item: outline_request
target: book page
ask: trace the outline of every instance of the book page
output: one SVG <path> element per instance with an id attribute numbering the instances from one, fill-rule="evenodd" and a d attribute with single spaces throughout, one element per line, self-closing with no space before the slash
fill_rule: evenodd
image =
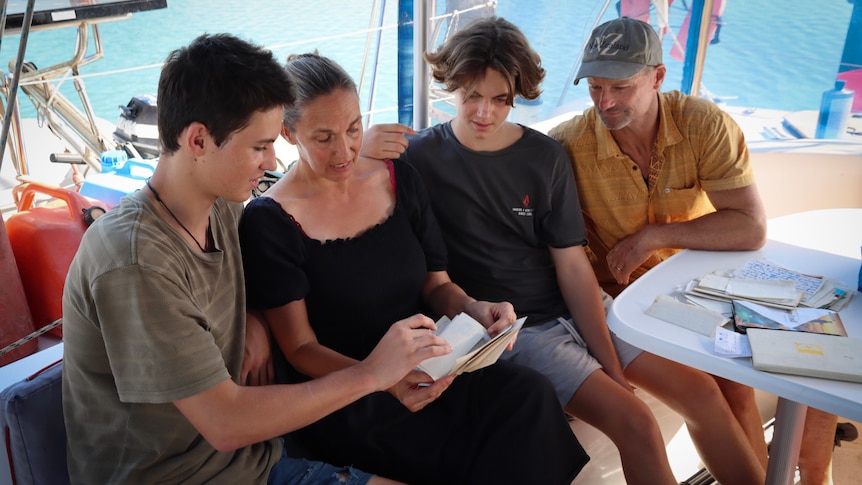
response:
<path id="1" fill-rule="evenodd" d="M 438 329 L 435 333 L 446 340 L 453 349 L 449 354 L 429 358 L 420 363 L 418 369 L 426 373 L 435 380 L 449 374 L 457 359 L 471 351 L 477 344 L 487 337 L 487 332 L 481 324 L 465 313 L 461 313 L 450 321 L 445 316 L 438 321 Z"/>
<path id="2" fill-rule="evenodd" d="M 714 352 L 718 355 L 735 358 L 742 357 L 750 357 L 752 354 L 750 346 L 746 335 L 741 334 L 734 331 L 718 327 L 716 331 L 714 342 Z"/>
<path id="3" fill-rule="evenodd" d="M 461 373 L 470 372 L 477 370 L 495 363 L 511 341 L 515 338 L 520 329 L 523 325 L 527 317 L 521 317 L 514 324 L 468 354 L 458 359 L 452 369 L 450 374 L 460 375 Z"/>
<path id="4" fill-rule="evenodd" d="M 757 280 L 751 279 L 731 278 L 726 287 L 726 293 L 730 296 L 792 304 L 798 303 L 802 296 L 797 290 L 792 280 Z"/>
<path id="5" fill-rule="evenodd" d="M 766 280 L 790 280 L 794 282 L 796 288 L 804 294 L 806 298 L 810 298 L 819 290 L 823 283 L 823 277 L 807 275 L 787 269 L 765 260 L 751 260 L 734 272 L 734 276 L 738 278 L 742 278 Z"/>

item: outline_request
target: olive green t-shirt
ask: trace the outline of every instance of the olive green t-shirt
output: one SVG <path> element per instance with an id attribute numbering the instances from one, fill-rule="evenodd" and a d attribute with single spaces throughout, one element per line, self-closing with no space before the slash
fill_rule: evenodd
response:
<path id="1" fill-rule="evenodd" d="M 125 198 L 87 230 L 67 276 L 63 300 L 64 338 L 63 406 L 67 433 L 68 468 L 73 483 L 264 483 L 282 448 L 276 439 L 226 453 L 216 451 L 171 402 L 196 395 L 228 379 L 238 381 L 244 353 L 245 293 L 237 226 L 242 205 L 218 200 L 211 212 L 210 224 L 217 251 L 202 253 L 192 248 L 157 212 L 151 200 L 140 191 Z"/>

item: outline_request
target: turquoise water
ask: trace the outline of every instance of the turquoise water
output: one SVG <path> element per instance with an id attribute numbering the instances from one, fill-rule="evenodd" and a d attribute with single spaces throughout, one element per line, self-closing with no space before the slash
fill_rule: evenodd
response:
<path id="1" fill-rule="evenodd" d="M 160 64 L 169 51 L 186 43 L 203 32 L 232 32 L 270 48 L 279 57 L 315 49 L 341 63 L 358 81 L 362 72 L 366 39 L 364 30 L 374 23 L 371 0 L 328 0 L 320 2 L 307 0 L 245 0 L 241 2 L 222 0 L 168 0 L 169 8 L 136 14 L 129 20 L 104 23 L 99 26 L 105 57 L 81 69 L 96 116 L 115 121 L 119 113 L 117 106 L 126 104 L 136 94 L 155 93 Z M 844 45 L 852 5 L 846 0 L 727 0 L 718 43 L 709 47 L 703 84 L 711 93 L 734 105 L 791 110 L 818 109 L 822 92 L 832 86 Z M 560 105 L 576 105 L 588 98 L 584 86 L 570 86 L 568 80 L 577 54 L 600 9 L 592 0 L 499 0 L 496 13 L 520 25 L 541 57 L 548 73 L 544 86 L 542 114 L 549 115 Z M 385 5 L 378 77 L 373 122 L 396 121 L 397 92 L 397 1 L 389 0 Z M 42 67 L 69 59 L 74 47 L 75 29 L 65 28 L 31 33 L 27 59 Z M 7 36 L 0 50 L 0 66 L 6 69 L 17 51 L 18 36 Z M 670 74 L 663 88 L 679 89 L 682 63 L 665 55 Z M 678 31 L 685 15 L 683 0 L 677 0 L 671 7 L 670 27 Z M 69 98 L 76 96 L 70 79 L 60 89 Z M 24 116 L 34 116 L 28 100 L 20 100 Z M 370 88 L 367 81 L 362 90 L 364 109 Z M 604 19 L 617 16 L 612 1 Z M 668 35 L 665 39 L 666 53 L 672 42 Z"/>

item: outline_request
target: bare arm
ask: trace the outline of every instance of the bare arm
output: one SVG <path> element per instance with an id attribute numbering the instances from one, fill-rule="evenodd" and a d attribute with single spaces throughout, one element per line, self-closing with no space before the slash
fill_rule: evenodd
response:
<path id="1" fill-rule="evenodd" d="M 229 451 L 287 433 L 317 420 L 372 392 L 388 389 L 423 360 L 452 351 L 444 341 L 430 333 L 427 318 L 415 316 L 394 324 L 367 358 L 355 365 L 302 384 L 246 387 L 227 380 L 206 391 L 174 403 L 195 428 L 219 451 Z"/>
<path id="2" fill-rule="evenodd" d="M 406 136 L 416 134 L 413 129 L 405 125 L 395 123 L 391 124 L 379 124 L 368 127 L 363 134 L 363 143 L 360 152 L 360 156 L 377 159 L 397 159 L 404 153 L 408 145 L 408 141 Z"/>
<path id="3" fill-rule="evenodd" d="M 294 301 L 280 307 L 267 310 L 263 312 L 270 326 L 273 336 L 290 364 L 303 374 L 313 378 L 321 377 L 336 371 L 355 365 L 358 361 L 333 350 L 319 343 L 308 319 L 307 310 L 304 299 Z"/>
<path id="4" fill-rule="evenodd" d="M 708 195 L 716 211 L 689 221 L 667 224 L 649 224 L 639 231 L 619 241 L 608 254 L 607 261 L 618 282 L 622 284 L 628 284 L 631 273 L 648 259 L 655 250 L 666 248 L 712 250 L 753 250 L 761 248 L 766 240 L 766 219 L 765 212 L 755 184 L 741 188 L 709 192 Z"/>
<path id="5" fill-rule="evenodd" d="M 510 302 L 496 302 L 478 301 L 466 294 L 462 288 L 453 282 L 445 271 L 428 272 L 423 288 L 423 293 L 425 300 L 434 312 L 452 317 L 461 312 L 465 312 L 485 326 L 492 337 L 515 322 L 516 314 Z"/>
<path id="6" fill-rule="evenodd" d="M 625 388 L 632 390 L 624 376 L 620 361 L 612 342 L 607 324 L 599 286 L 590 262 L 582 245 L 564 248 L 549 248 L 554 263 L 561 292 L 577 329 L 589 348 L 589 352 L 604 367 L 604 371 L 613 379 Z"/>
<path id="7" fill-rule="evenodd" d="M 266 318 L 270 323 L 274 337 L 291 365 L 303 374 L 312 377 L 322 377 L 354 365 L 357 361 L 319 343 L 309 322 L 304 300 L 298 300 L 278 308 L 265 311 Z M 405 407 L 414 412 L 420 410 L 440 396 L 451 383 L 452 379 L 439 379 L 435 382 L 425 373 L 410 368 L 403 373 L 401 378 L 385 389 L 399 400 Z M 420 320 L 425 327 L 432 330 L 436 328 L 434 322 L 420 314 L 410 318 Z"/>

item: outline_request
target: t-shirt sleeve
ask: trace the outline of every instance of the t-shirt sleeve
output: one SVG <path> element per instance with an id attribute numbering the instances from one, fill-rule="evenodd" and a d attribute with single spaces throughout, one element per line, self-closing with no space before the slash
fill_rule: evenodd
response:
<path id="1" fill-rule="evenodd" d="M 165 403 L 195 395 L 231 378 L 219 348 L 214 342 L 207 318 L 181 284 L 155 269 L 128 266 L 106 273 L 97 279 L 91 289 L 94 300 L 101 302 L 98 313 L 103 338 L 120 399 L 126 402 Z"/>
<path id="2" fill-rule="evenodd" d="M 396 187 L 398 202 L 406 208 L 413 230 L 423 249 L 426 259 L 427 272 L 447 270 L 447 254 L 441 231 L 430 204 L 429 195 L 420 175 L 415 168 L 403 161 L 394 161 L 396 180 Z"/>
<path id="3" fill-rule="evenodd" d="M 309 293 L 309 283 L 307 277 L 301 267 L 305 257 L 305 247 L 300 230 L 291 216 L 285 212 L 277 202 L 267 197 L 261 197 L 251 201 L 245 209 L 239 225 L 248 307 L 258 309 L 269 309 L 278 307 L 303 298 Z"/>
<path id="4" fill-rule="evenodd" d="M 711 107 L 699 116 L 690 116 L 702 124 L 697 130 L 699 143 L 694 145 L 694 150 L 699 150 L 698 156 L 698 178 L 704 190 L 708 191 L 734 189 L 754 184 L 754 176 L 750 161 L 749 153 L 742 130 L 729 114 L 715 107 Z"/>
<path id="5" fill-rule="evenodd" d="M 546 212 L 540 215 L 539 224 L 540 236 L 548 246 L 560 248 L 587 244 L 586 231 L 574 177 L 568 157 L 561 146 L 556 146 L 554 152 L 555 162 L 551 173 L 549 206 Z"/>

